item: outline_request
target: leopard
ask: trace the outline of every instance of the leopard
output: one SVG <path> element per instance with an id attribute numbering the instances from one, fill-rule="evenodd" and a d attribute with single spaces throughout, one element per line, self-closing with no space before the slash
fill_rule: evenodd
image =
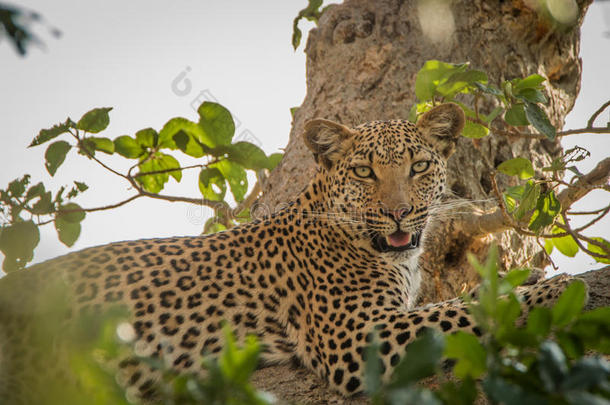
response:
<path id="1" fill-rule="evenodd" d="M 452 102 L 434 106 L 414 123 L 407 120 L 372 121 L 352 128 L 326 119 L 313 119 L 304 125 L 303 140 L 314 156 L 318 168 L 309 184 L 287 205 L 268 216 L 216 233 L 202 236 L 160 238 L 118 242 L 74 252 L 6 275 L 0 282 L 0 398 L 7 398 L 19 383 L 20 368 L 32 358 L 15 348 L 24 346 L 28 318 L 24 313 L 24 305 L 40 294 L 35 289 L 61 278 L 71 299 L 68 318 L 98 311 L 117 303 L 128 306 L 136 344 L 152 357 L 160 359 L 179 373 L 202 373 L 202 356 L 219 356 L 224 342 L 223 325 L 228 325 L 240 343 L 249 335 L 256 335 L 262 346 L 260 366 L 298 362 L 327 382 L 332 389 L 348 397 L 364 392 L 365 350 L 375 330 L 385 381 L 404 356 L 408 345 L 428 327 L 448 334 L 460 331 L 482 335 L 465 301 L 457 299 L 416 308 L 421 279 L 418 263 L 436 205 L 446 192 L 447 162 L 455 149 L 466 119 L 461 108 Z M 117 364 L 124 386 L 140 398 L 153 398 L 160 375 L 155 367 L 134 357 Z M 561 276 L 528 287 L 523 306 L 550 305 L 573 279 Z"/>

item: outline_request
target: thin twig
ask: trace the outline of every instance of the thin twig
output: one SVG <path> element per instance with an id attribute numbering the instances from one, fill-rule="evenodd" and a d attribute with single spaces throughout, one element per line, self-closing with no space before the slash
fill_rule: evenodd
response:
<path id="1" fill-rule="evenodd" d="M 610 106 L 610 100 L 606 102 L 599 108 L 599 109 L 594 112 L 590 118 L 587 123 L 587 127 L 591 128 L 594 124 L 594 122 L 601 113 L 609 106 Z"/>
<path id="2" fill-rule="evenodd" d="M 79 212 L 93 212 L 107 210 L 117 208 L 143 196 L 142 194 L 137 194 L 117 203 L 98 207 L 91 208 L 69 209 L 63 209 L 56 212 L 56 217 L 60 217 L 66 215 L 70 213 Z M 38 222 L 37 225 L 45 225 L 54 221 L 55 221 L 55 218 L 46 221 Z"/>
<path id="3" fill-rule="evenodd" d="M 569 233 L 576 243 L 580 249 L 589 255 L 593 257 L 599 258 L 606 259 L 610 258 L 610 254 L 603 255 L 592 251 L 584 247 L 581 240 L 587 241 L 588 243 L 593 244 L 602 248 L 605 252 L 606 250 L 604 245 L 593 239 L 584 236 L 575 232 L 567 225 L 568 221 L 566 216 L 562 212 L 562 216 L 566 224 L 557 224 L 557 226 Z"/>
<path id="4" fill-rule="evenodd" d="M 195 165 L 187 166 L 175 168 L 158 170 L 154 171 L 146 172 L 140 172 L 130 177 L 135 178 L 150 175 L 160 174 L 173 172 L 176 171 L 182 171 L 187 169 L 196 168 L 202 168 L 206 166 L 202 164 L 197 164 Z"/>
<path id="5" fill-rule="evenodd" d="M 86 153 L 88 157 L 94 160 L 104 168 L 114 174 L 127 180 L 133 184 L 134 180 L 127 176 L 111 168 L 94 156 L 94 154 L 90 152 L 87 148 L 83 143 L 81 138 L 78 135 L 78 131 L 76 134 L 71 131 L 68 131 L 77 141 L 79 147 Z"/>
<path id="6" fill-rule="evenodd" d="M 610 209 L 610 205 L 606 206 L 606 207 L 591 211 L 567 211 L 566 213 L 569 215 L 595 215 L 600 213 L 601 212 L 606 211 Z"/>
<path id="7" fill-rule="evenodd" d="M 610 206 L 609 206 L 596 217 L 594 219 L 590 221 L 586 224 L 576 229 L 575 231 L 579 232 L 586 229 L 590 227 L 599 221 L 606 215 L 610 212 Z"/>
<path id="8" fill-rule="evenodd" d="M 464 215 L 460 217 L 460 223 L 455 225 L 467 235 L 474 238 L 492 233 L 504 231 L 511 228 L 516 225 L 514 221 L 507 212 L 496 183 L 494 191 L 498 199 L 499 207 L 495 210 L 489 213 L 482 214 L 478 213 L 472 213 L 468 215 Z M 557 197 L 561 204 L 562 211 L 566 211 L 577 201 L 589 193 L 591 187 L 599 187 L 606 184 L 610 177 L 610 158 L 606 158 L 598 163 L 595 168 L 588 173 L 578 178 L 575 183 L 558 193 Z M 519 233 L 529 236 L 542 236 L 522 229 L 517 226 L 520 230 Z M 567 236 L 563 234 L 543 235 L 545 238 L 560 237 Z M 495 181 L 492 176 L 492 187 Z"/>

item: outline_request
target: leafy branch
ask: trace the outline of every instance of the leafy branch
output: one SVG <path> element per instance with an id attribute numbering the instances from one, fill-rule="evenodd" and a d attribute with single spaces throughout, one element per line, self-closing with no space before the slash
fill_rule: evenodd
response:
<path id="1" fill-rule="evenodd" d="M 127 182 L 134 191 L 132 195 L 120 201 L 95 207 L 84 208 L 71 201 L 89 187 L 77 180 L 69 191 L 63 187 L 53 195 L 41 182 L 29 187 L 30 175 L 25 176 L 10 183 L 6 190 L 0 190 L 0 213 L 5 218 L 0 230 L 0 249 L 6 256 L 2 267 L 7 271 L 23 267 L 33 258 L 33 251 L 39 241 L 39 226 L 54 223 L 60 241 L 71 247 L 80 235 L 82 221 L 88 213 L 118 208 L 142 197 L 146 197 L 171 202 L 181 202 L 210 207 L 216 214 L 206 224 L 204 232 L 212 232 L 232 227 L 237 222 L 249 219 L 249 207 L 257 200 L 261 189 L 258 181 L 248 195 L 247 169 L 256 173 L 273 169 L 281 158 L 281 154 L 266 155 L 260 148 L 249 142 L 232 142 L 235 129 L 234 122 L 228 110 L 216 103 L 204 102 L 198 109 L 199 121 L 195 122 L 179 117 L 170 119 L 159 132 L 149 127 L 138 131 L 133 136 L 125 135 L 112 139 L 96 135 L 109 126 L 111 108 L 96 108 L 84 114 L 78 122 L 67 120 L 48 129 L 42 129 L 29 146 L 35 147 L 52 141 L 45 152 L 45 167 L 50 175 L 54 176 L 71 150 L 75 150 L 107 171 Z M 198 184 L 202 198 L 160 194 L 171 177 L 180 183 L 183 170 L 200 169 Z M 106 163 L 100 153 L 117 156 L 135 161 L 124 174 Z M 181 165 L 175 157 L 167 152 L 181 152 L 188 157 L 202 159 L 204 163 Z M 230 190 L 235 206 L 226 201 Z M 55 140 L 65 134 L 69 139 Z"/>
<path id="2" fill-rule="evenodd" d="M 591 191 L 598 189 L 609 191 L 610 158 L 601 162 L 588 175 L 583 175 L 573 164 L 590 156 L 589 152 L 578 146 L 566 151 L 547 167 L 535 168 L 530 160 L 520 157 L 507 160 L 496 167 L 483 152 L 481 157 L 490 169 L 492 190 L 498 201 L 498 206 L 494 211 L 481 214 L 473 213 L 462 216 L 457 227 L 472 238 L 513 228 L 520 235 L 534 237 L 546 240 L 544 244 L 547 255 L 555 248 L 569 256 L 574 256 L 579 249 L 600 262 L 610 263 L 610 243 L 603 238 L 586 236 L 581 233 L 605 217 L 610 209 L 596 209 L 592 215 L 597 215 L 585 225 L 575 229 L 570 225 L 571 206 Z M 505 81 L 498 87 L 489 84 L 486 72 L 470 69 L 469 64 L 452 64 L 433 60 L 427 62 L 418 73 L 415 84 L 416 94 L 420 102 L 413 106 L 410 117 L 415 122 L 416 117 L 438 103 L 451 101 L 459 104 L 463 109 L 467 118 L 463 133 L 465 137 L 472 138 L 474 147 L 479 148 L 480 139 L 491 134 L 510 138 L 519 137 L 555 141 L 558 137 L 587 133 L 610 134 L 610 124 L 605 127 L 594 127 L 595 122 L 610 105 L 610 101 L 606 102 L 591 115 L 585 128 L 557 131 L 546 114 L 543 107 L 548 101 L 542 85 L 546 78 L 536 74 Z M 496 178 L 499 173 L 517 178 L 526 183 L 500 190 Z M 491 99 L 496 106 L 489 114 L 482 114 L 479 104 L 483 99 Z M 562 180 L 566 170 L 575 174 L 570 181 Z M 462 102 L 465 95 L 472 97 L 471 107 Z M 529 126 L 533 127 L 538 133 L 522 131 Z"/>

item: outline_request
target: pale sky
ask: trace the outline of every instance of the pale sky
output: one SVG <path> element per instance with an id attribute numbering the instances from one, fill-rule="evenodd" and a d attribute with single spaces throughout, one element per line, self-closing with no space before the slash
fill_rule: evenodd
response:
<path id="1" fill-rule="evenodd" d="M 100 135 L 113 138 L 148 127 L 159 129 L 171 117 L 197 118 L 190 104 L 203 92 L 214 97 L 238 118 L 237 136 L 245 132 L 268 153 L 276 152 L 287 143 L 291 120 L 289 109 L 302 103 L 305 93 L 305 57 L 302 46 L 294 53 L 291 44 L 292 20 L 308 1 L 298 0 L 268 2 L 183 0 L 171 2 L 142 0 L 93 2 L 73 0 L 29 0 L 17 4 L 41 13 L 49 23 L 64 32 L 60 39 L 54 39 L 41 27 L 36 30 L 46 43 L 46 50 L 31 48 L 25 58 L 20 58 L 6 42 L 0 43 L 0 189 L 13 179 L 29 172 L 33 183 L 42 181 L 56 189 L 75 180 L 84 181 L 92 187 L 75 201 L 85 208 L 119 202 L 132 194 L 126 182 L 105 172 L 92 162 L 71 153 L 54 178 L 50 178 L 44 167 L 45 146 L 29 149 L 25 148 L 41 128 L 47 128 L 69 116 L 75 120 L 92 107 L 114 107 L 109 128 Z M 119 209 L 88 214 L 80 238 L 70 250 L 59 242 L 52 225 L 43 227 L 35 256 L 37 262 L 74 250 L 119 240 L 180 235 L 195 235 L 201 232 L 206 212 L 185 204 L 141 199 Z M 610 3 L 596 2 L 589 9 L 582 32 L 583 84 L 576 106 L 568 118 L 565 128 L 583 127 L 590 113 L 610 98 L 610 35 Z M 594 157 L 578 166 L 585 172 L 610 153 L 610 135 L 588 135 L 566 138 L 563 143 L 567 147 L 577 144 L 590 149 Z M 163 193 L 198 197 L 195 171 L 177 184 L 171 179 Z M 575 261 L 554 253 L 557 264 L 580 271 L 601 267 L 580 253 Z M 590 236 L 609 236 L 610 220 L 606 219 L 590 232 Z M 598 192 L 597 201 L 591 199 L 578 207 L 598 208 L 607 203 L 608 197 Z M 181 95 L 172 90 L 172 82 L 184 71 L 191 88 L 180 82 Z M 105 159 L 118 170 L 127 168 L 120 159 Z M 311 23 L 301 23 L 303 28 L 311 27 Z"/>

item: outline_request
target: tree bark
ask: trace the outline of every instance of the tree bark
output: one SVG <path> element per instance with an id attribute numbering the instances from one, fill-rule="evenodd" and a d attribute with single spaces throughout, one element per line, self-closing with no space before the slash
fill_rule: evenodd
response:
<path id="1" fill-rule="evenodd" d="M 305 186 L 316 170 L 314 162 L 301 137 L 304 123 L 313 118 L 326 118 L 351 126 L 371 120 L 406 119 L 415 100 L 414 83 L 417 72 L 427 60 L 434 59 L 450 62 L 470 62 L 472 67 L 488 72 L 490 82 L 497 85 L 503 80 L 538 73 L 548 78 L 547 93 L 550 101 L 546 110 L 553 123 L 560 128 L 578 93 L 581 75 L 581 63 L 579 59 L 579 28 L 590 0 L 577 0 L 581 13 L 572 29 L 557 30 L 532 7 L 536 2 L 525 0 L 500 1 L 476 0 L 405 0 L 348 0 L 343 4 L 330 7 L 321 17 L 318 27 L 310 32 L 305 51 L 307 55 L 307 96 L 295 115 L 289 141 L 283 161 L 266 182 L 262 202 L 272 207 L 290 200 Z M 422 302 L 448 299 L 475 285 L 477 278 L 466 259 L 466 251 L 483 259 L 492 241 L 500 247 L 502 266 L 507 269 L 518 265 L 545 266 L 545 257 L 533 239 L 521 237 L 507 230 L 476 237 L 463 231 L 458 214 L 454 210 L 432 225 L 425 244 L 425 252 L 422 258 L 423 281 Z M 492 133 L 476 147 L 470 139 L 463 138 L 449 164 L 448 187 L 456 197 L 473 202 L 456 211 L 488 210 L 496 206 L 490 179 L 493 166 L 516 156 L 530 158 L 538 168 L 548 163 L 562 151 L 558 141 L 511 138 Z M 498 178 L 501 187 L 514 184 L 510 178 Z M 482 103 L 482 112 L 489 112 L 495 105 Z"/>

